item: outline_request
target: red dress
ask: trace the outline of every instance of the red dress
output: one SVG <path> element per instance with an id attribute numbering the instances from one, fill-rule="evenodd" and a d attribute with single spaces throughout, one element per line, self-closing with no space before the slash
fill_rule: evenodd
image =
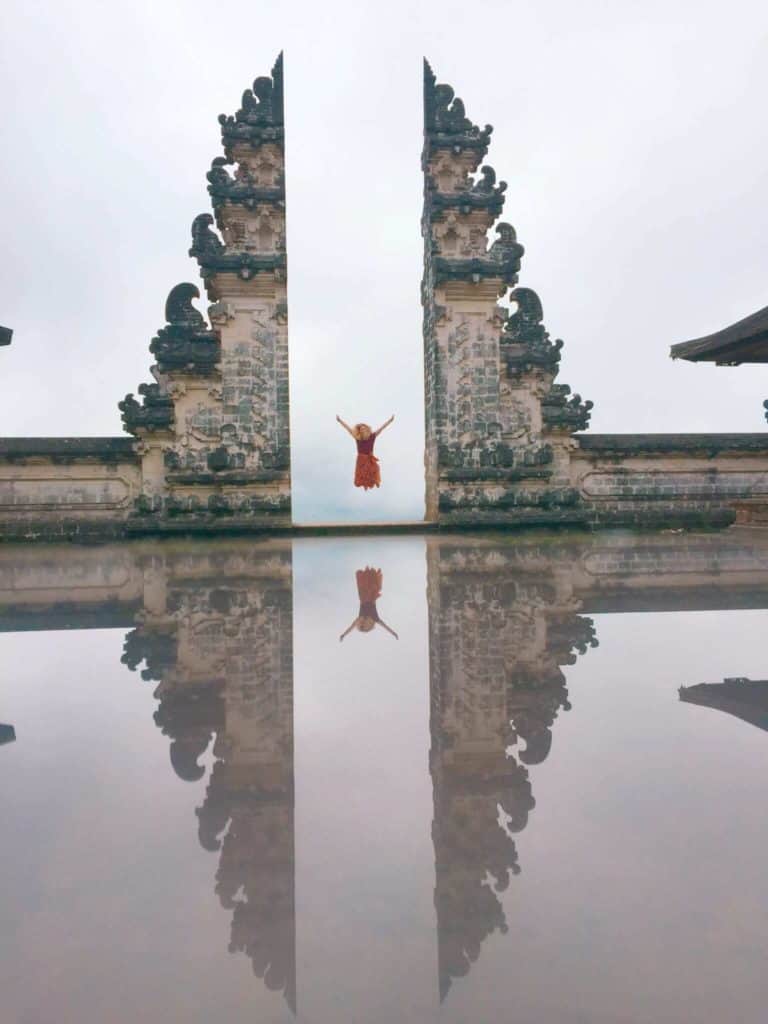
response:
<path id="1" fill-rule="evenodd" d="M 359 617 L 369 617 L 379 622 L 376 603 L 381 594 L 383 581 L 383 570 L 367 567 L 363 570 L 356 571 L 356 580 L 360 605 Z"/>
<path id="2" fill-rule="evenodd" d="M 366 489 L 380 486 L 381 479 L 378 459 L 373 454 L 374 444 L 377 434 L 372 432 L 366 440 L 355 439 L 358 451 L 355 470 L 354 485 Z"/>

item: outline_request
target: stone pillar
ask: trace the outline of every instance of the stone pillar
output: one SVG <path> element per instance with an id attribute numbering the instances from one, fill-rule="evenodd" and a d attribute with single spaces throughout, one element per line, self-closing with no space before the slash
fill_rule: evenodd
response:
<path id="1" fill-rule="evenodd" d="M 290 525 L 291 509 L 288 353 L 285 230 L 283 71 L 281 54 L 270 77 L 257 78 L 234 116 L 219 116 L 224 154 L 215 158 L 207 175 L 218 236 L 211 213 L 198 214 L 193 223 L 191 255 L 197 259 L 209 300 L 209 327 L 191 302 L 200 295 L 194 284 L 178 285 L 170 294 L 166 308 L 167 323 L 149 348 L 158 360 L 152 371 L 156 383 L 140 387 L 143 403 L 128 396 L 121 406 L 125 428 L 139 438 L 143 475 L 142 497 L 137 504 L 137 517 L 150 517 L 149 528 L 176 523 L 182 528 Z"/>
<path id="2" fill-rule="evenodd" d="M 466 117 L 463 103 L 448 85 L 438 85 L 429 64 L 424 65 L 424 202 L 422 228 L 425 249 L 422 291 L 425 364 L 426 462 L 427 519 L 450 523 L 494 523 L 579 521 L 579 494 L 569 486 L 569 454 L 572 432 L 587 425 L 591 403 L 583 404 L 566 386 L 554 384 L 562 342 L 551 342 L 543 326 L 539 298 L 529 289 L 515 289 L 523 250 L 510 223 L 496 223 L 502 212 L 506 188 L 489 165 L 480 166 L 490 146 L 491 125 L 481 129 Z M 506 296 L 516 310 L 513 316 L 497 300 Z M 495 224 L 496 239 L 489 245 L 487 235 Z"/>

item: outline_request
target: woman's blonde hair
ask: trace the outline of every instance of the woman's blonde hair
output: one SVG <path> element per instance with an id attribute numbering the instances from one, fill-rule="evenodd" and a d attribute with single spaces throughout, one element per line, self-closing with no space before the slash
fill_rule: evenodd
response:
<path id="1" fill-rule="evenodd" d="M 356 437 L 362 440 L 366 440 L 372 433 L 372 428 L 367 424 L 363 423 L 359 423 L 355 425 L 354 432 Z M 364 436 L 362 434 L 363 430 L 367 432 Z"/>

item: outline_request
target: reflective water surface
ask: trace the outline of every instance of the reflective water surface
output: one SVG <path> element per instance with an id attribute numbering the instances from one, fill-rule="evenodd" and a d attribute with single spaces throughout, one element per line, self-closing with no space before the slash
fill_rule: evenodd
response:
<path id="1" fill-rule="evenodd" d="M 768 649 L 768 535 L 734 531 L 722 535 L 458 536 L 146 542 L 100 547 L 0 547 L 0 823 L 0 1019 L 6 1024 L 177 1022 L 509 1022 L 561 1024 L 764 1021 L 768 924 Z"/>

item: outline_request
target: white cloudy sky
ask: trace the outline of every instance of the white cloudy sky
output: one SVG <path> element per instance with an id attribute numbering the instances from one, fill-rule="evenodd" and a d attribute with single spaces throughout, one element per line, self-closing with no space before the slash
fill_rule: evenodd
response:
<path id="1" fill-rule="evenodd" d="M 439 79 L 453 84 L 474 121 L 495 124 L 489 160 L 509 185 L 505 212 L 526 248 L 521 283 L 540 292 L 550 332 L 566 340 L 561 379 L 595 402 L 592 426 L 595 431 L 762 430 L 768 375 L 762 368 L 721 369 L 669 361 L 668 344 L 714 331 L 768 303 L 765 97 L 768 93 L 768 8 L 762 1 L 576 0 L 350 3 L 139 0 L 103 3 L 6 0 L 0 15 L 3 265 L 0 277 L 0 322 L 16 329 L 13 346 L 1 351 L 0 433 L 7 435 L 119 434 L 118 400 L 148 377 L 148 342 L 162 322 L 166 292 L 179 280 L 197 281 L 197 265 L 187 257 L 191 218 L 208 208 L 205 173 L 219 146 L 217 114 L 236 110 L 241 91 L 286 51 L 288 246 L 296 518 L 421 516 L 423 510 L 421 337 L 420 333 L 421 55 L 429 55 Z M 380 493 L 360 494 L 351 487 L 352 445 L 334 422 L 334 414 L 376 424 L 395 411 L 398 419 L 380 444 L 384 485 Z"/>

